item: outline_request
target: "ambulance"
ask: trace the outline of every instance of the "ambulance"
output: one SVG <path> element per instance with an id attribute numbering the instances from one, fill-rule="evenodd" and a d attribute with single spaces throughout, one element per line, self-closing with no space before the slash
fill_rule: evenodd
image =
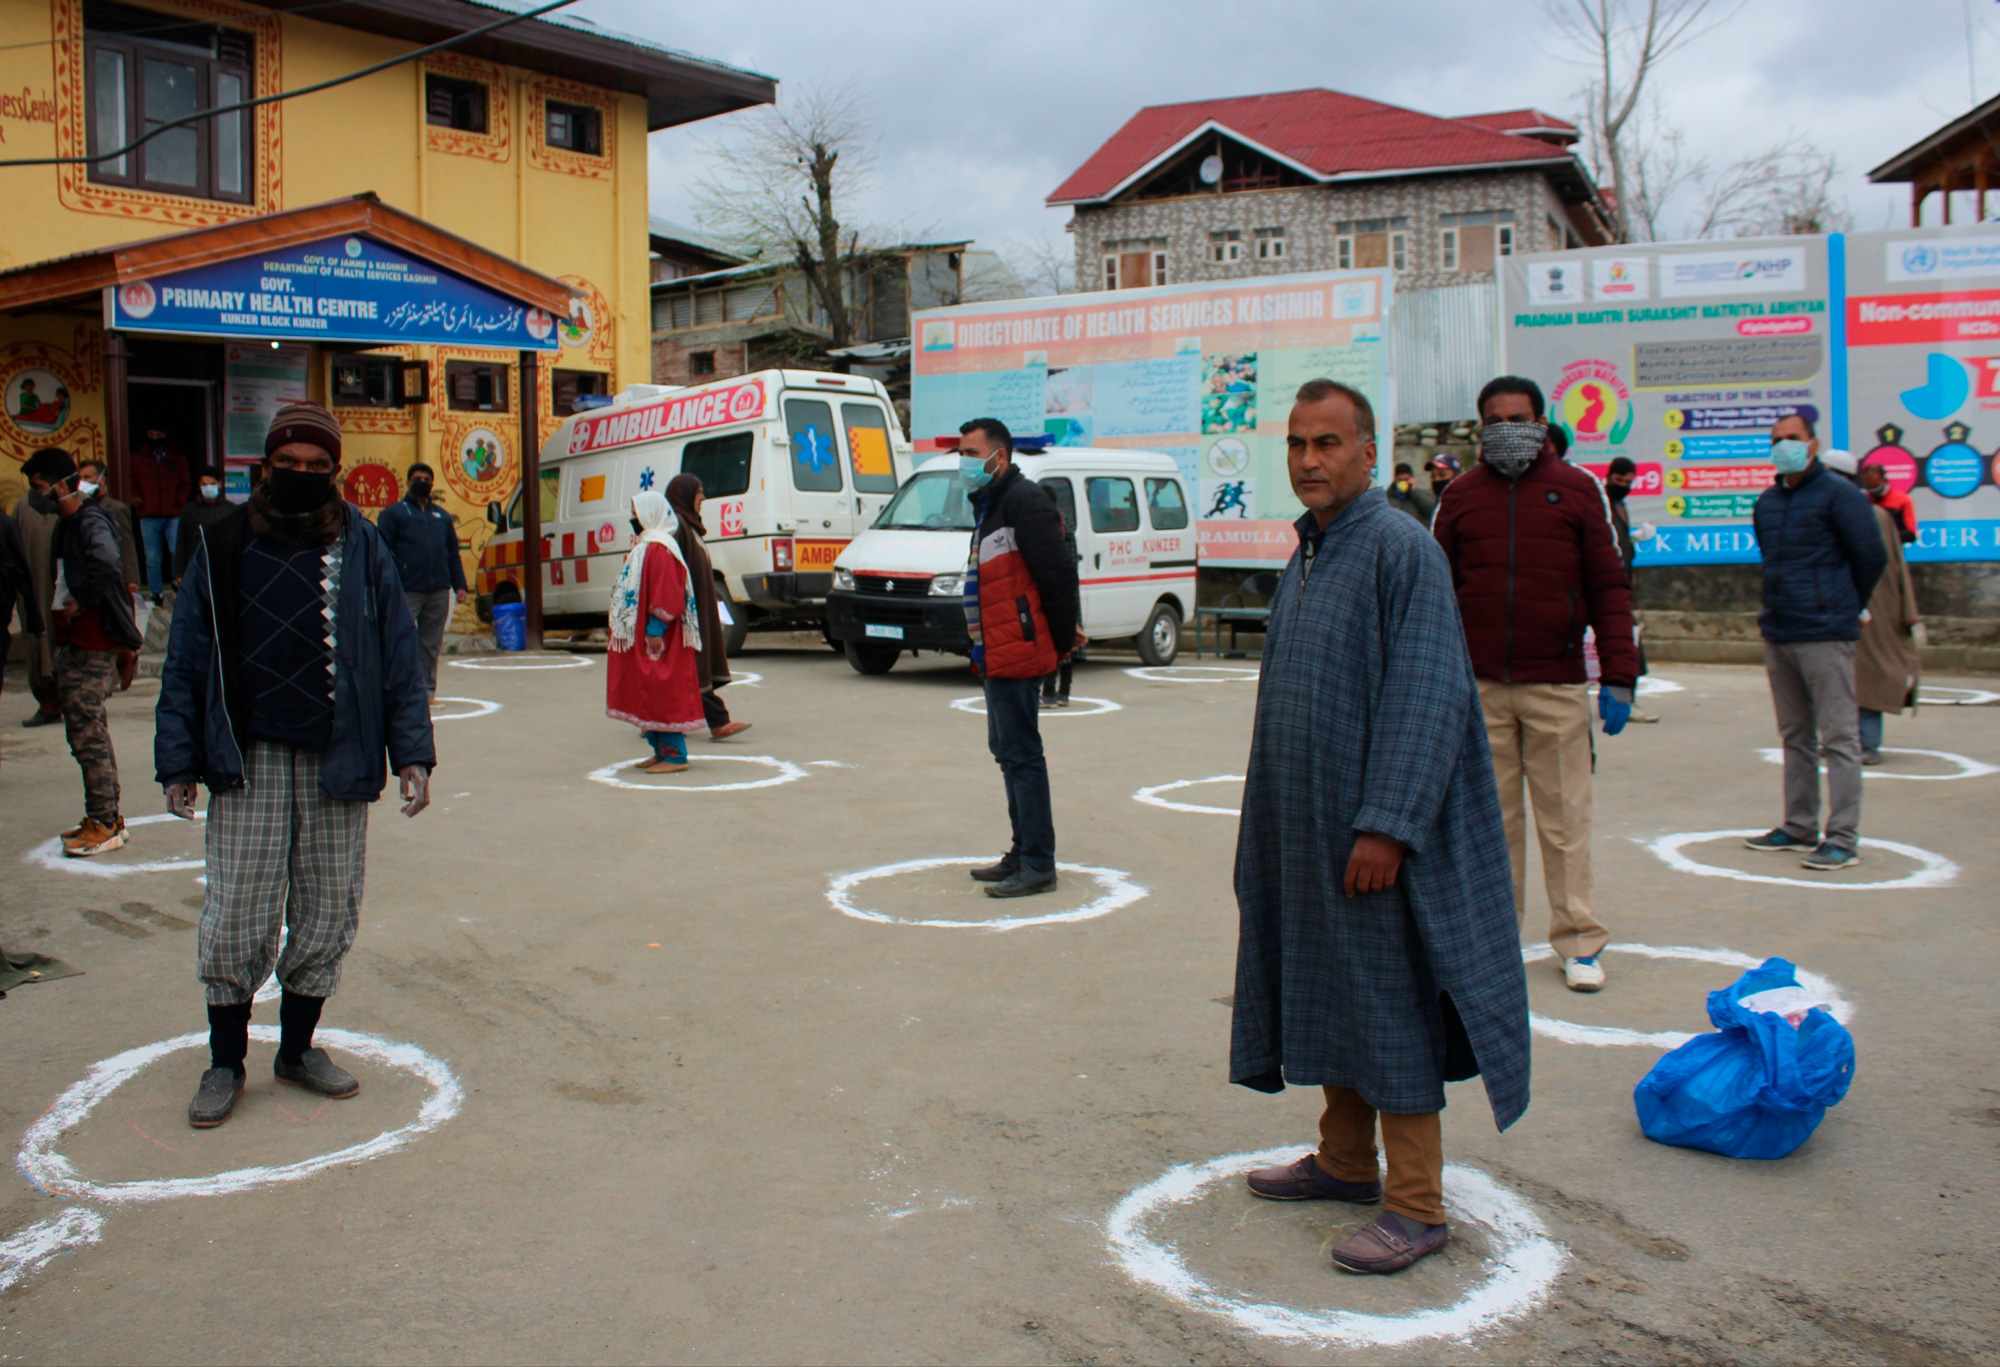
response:
<path id="1" fill-rule="evenodd" d="M 1019 440 L 1014 463 L 1050 496 L 1077 542 L 1082 628 L 1094 644 L 1134 649 L 1146 665 L 1172 664 L 1179 651 L 1182 628 L 1193 621 L 1197 600 L 1197 534 L 1191 520 L 1187 483 L 1170 454 L 1125 449 L 1043 448 L 1039 440 Z M 962 592 L 975 518 L 953 453 L 929 457 L 866 531 L 838 556 L 827 606 L 827 634 L 860 674 L 885 674 L 906 651 L 929 650 L 970 655 Z"/>
<path id="2" fill-rule="evenodd" d="M 821 628 L 836 557 L 888 504 L 912 469 L 912 453 L 882 384 L 864 377 L 806 371 L 769 370 L 692 387 L 632 385 L 607 403 L 567 417 L 543 446 L 541 517 L 544 625 L 554 629 L 604 626 L 610 591 L 630 542 L 630 499 L 642 490 L 662 490 L 679 472 L 697 473 L 704 486 L 703 522 L 732 654 L 749 630 Z M 520 495 L 488 505 L 487 516 L 496 529 L 481 555 L 476 584 L 482 617 L 496 604 L 521 600 L 524 580 Z"/>

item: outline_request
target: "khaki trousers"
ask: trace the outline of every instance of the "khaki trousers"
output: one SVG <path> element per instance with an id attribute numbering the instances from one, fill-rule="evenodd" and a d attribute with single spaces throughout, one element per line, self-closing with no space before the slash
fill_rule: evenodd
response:
<path id="1" fill-rule="evenodd" d="M 1328 1085 L 1324 1089 L 1327 1105 L 1320 1122 L 1322 1140 L 1316 1163 L 1331 1176 L 1346 1182 L 1373 1182 L 1383 1178 L 1374 1141 L 1378 1115 L 1388 1164 L 1382 1204 L 1396 1213 L 1428 1225 L 1446 1224 L 1442 1185 L 1441 1113 L 1402 1114 L 1376 1111 L 1354 1089 Z"/>
<path id="2" fill-rule="evenodd" d="M 1589 700 L 1586 684 L 1507 684 L 1480 678 L 1478 682 L 1507 837 L 1518 922 L 1525 924 L 1526 849 L 1523 780 L 1533 807 L 1551 913 L 1549 942 L 1561 958 L 1592 957 L 1607 944 L 1610 935 L 1594 916 L 1590 852 L 1592 757 Z"/>

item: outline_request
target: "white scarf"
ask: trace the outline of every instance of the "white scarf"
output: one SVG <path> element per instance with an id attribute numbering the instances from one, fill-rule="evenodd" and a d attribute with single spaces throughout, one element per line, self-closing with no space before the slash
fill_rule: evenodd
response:
<path id="1" fill-rule="evenodd" d="M 691 576 L 675 537 L 679 523 L 663 493 L 645 490 L 634 496 L 633 512 L 641 528 L 638 540 L 627 556 L 611 594 L 608 618 L 609 648 L 615 652 L 632 649 L 639 629 L 639 596 L 645 555 L 649 546 L 661 545 L 681 564 L 684 581 L 684 604 L 680 618 L 682 643 L 692 649 L 702 648 L 696 601 Z"/>

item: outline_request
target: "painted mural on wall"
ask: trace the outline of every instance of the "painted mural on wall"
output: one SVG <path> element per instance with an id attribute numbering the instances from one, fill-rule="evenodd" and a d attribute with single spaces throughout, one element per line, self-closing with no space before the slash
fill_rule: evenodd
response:
<path id="1" fill-rule="evenodd" d="M 0 345 L 0 508 L 9 508 L 26 488 L 18 467 L 35 450 L 45 446 L 62 446 L 78 458 L 103 458 L 101 330 L 93 324 L 49 319 L 49 336 Z M 67 344 L 54 338 L 67 333 Z"/>

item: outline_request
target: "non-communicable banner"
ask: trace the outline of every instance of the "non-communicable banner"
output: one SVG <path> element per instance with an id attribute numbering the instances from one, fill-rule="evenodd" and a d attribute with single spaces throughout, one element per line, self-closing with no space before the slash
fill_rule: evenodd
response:
<path id="1" fill-rule="evenodd" d="M 1151 450 L 1175 457 L 1195 509 L 1203 564 L 1252 567 L 1284 565 L 1297 545 L 1291 523 L 1302 510 L 1289 488 L 1284 443 L 1292 396 L 1305 380 L 1322 377 L 1350 384 L 1368 397 L 1375 408 L 1381 459 L 1388 460 L 1393 425 L 1384 344 L 1393 287 L 1390 272 L 1369 270 L 1263 277 L 1232 284 L 1197 283 L 957 306 L 913 314 L 912 438 L 952 437 L 973 417 L 997 417 L 1019 436 L 1046 434 L 1056 446 Z"/>
<path id="2" fill-rule="evenodd" d="M 1630 501 L 1633 524 L 1652 523 L 1658 534 L 1637 544 L 1638 564 L 1752 563 L 1759 558 L 1749 517 L 1757 495 L 1773 479 L 1768 432 L 1779 415 L 1800 412 L 1827 431 L 1834 381 L 1825 238 L 1794 238 L 1635 246 L 1509 258 L 1503 268 L 1507 370 L 1536 379 L 1549 399 L 1550 418 L 1571 436 L 1569 459 L 1602 475 L 1611 460 L 1624 455 L 1638 466 Z"/>
<path id="3" fill-rule="evenodd" d="M 364 237 L 348 235 L 105 288 L 106 326 L 132 331 L 284 340 L 380 343 L 442 343 L 521 350 L 556 350 L 559 344 L 552 315 Z"/>
<path id="4" fill-rule="evenodd" d="M 577 419 L 572 427 L 566 453 L 574 455 L 669 437 L 718 426 L 761 418 L 765 410 L 765 392 L 761 381 L 722 383 L 709 388 L 681 391 L 650 403 Z"/>

